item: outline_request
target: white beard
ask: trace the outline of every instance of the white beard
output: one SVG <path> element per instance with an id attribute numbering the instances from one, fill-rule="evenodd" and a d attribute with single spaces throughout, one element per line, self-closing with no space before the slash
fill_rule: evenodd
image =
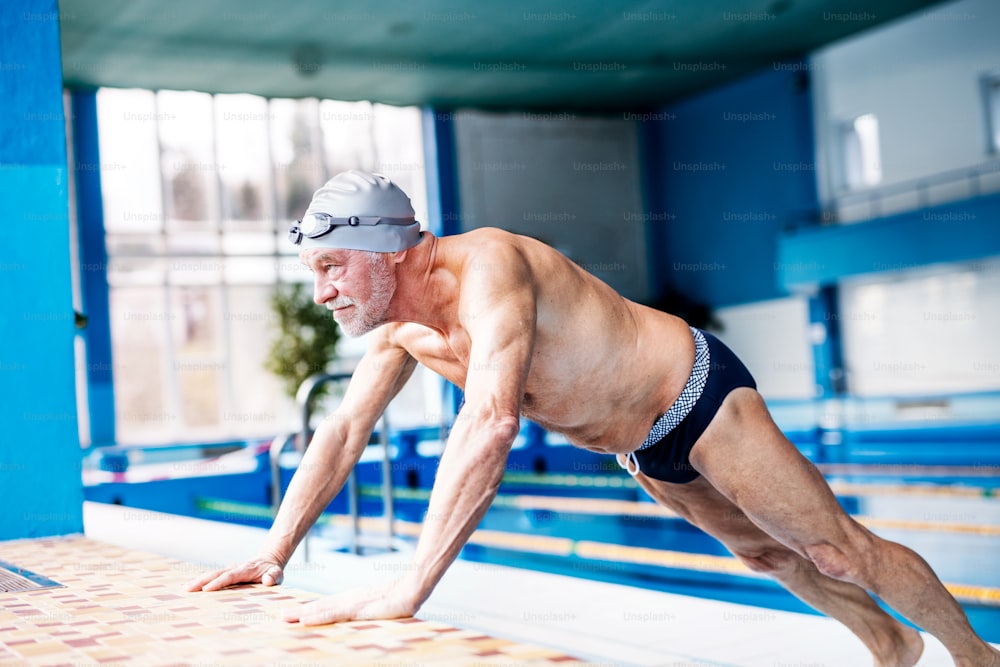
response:
<path id="1" fill-rule="evenodd" d="M 389 305 L 396 288 L 395 279 L 388 267 L 386 259 L 378 253 L 365 253 L 370 271 L 372 288 L 370 297 L 363 303 L 349 297 L 339 297 L 327 305 L 331 310 L 349 305 L 353 307 L 342 315 L 334 313 L 334 317 L 344 332 L 350 337 L 359 337 L 375 329 L 385 323 Z"/>

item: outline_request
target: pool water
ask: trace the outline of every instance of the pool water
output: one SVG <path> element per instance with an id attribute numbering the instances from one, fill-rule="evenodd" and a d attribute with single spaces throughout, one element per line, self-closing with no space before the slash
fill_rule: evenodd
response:
<path id="1" fill-rule="evenodd" d="M 658 509 L 631 478 L 606 457 L 586 459 L 576 452 L 514 451 L 499 494 L 474 537 L 462 552 L 464 558 L 776 609 L 806 612 L 812 611 L 770 579 L 745 571 L 720 543 L 689 524 Z M 926 559 L 961 602 L 977 631 L 989 641 L 1000 642 L 1000 479 L 996 469 L 931 466 L 821 465 L 844 509 L 879 535 L 913 548 Z M 87 483 L 86 499 L 263 527 L 271 525 L 270 483 L 265 444 L 250 452 L 230 454 L 235 466 L 214 464 L 160 464 L 156 476 L 139 471 L 99 473 L 110 476 Z M 412 541 L 419 532 L 437 465 L 436 459 L 416 456 L 392 462 L 397 533 Z M 378 457 L 358 465 L 360 515 L 373 518 L 383 515 Z M 317 531 L 343 535 L 347 509 L 346 492 L 333 501 Z M 287 486 L 293 470 L 282 469 L 282 487 Z"/>

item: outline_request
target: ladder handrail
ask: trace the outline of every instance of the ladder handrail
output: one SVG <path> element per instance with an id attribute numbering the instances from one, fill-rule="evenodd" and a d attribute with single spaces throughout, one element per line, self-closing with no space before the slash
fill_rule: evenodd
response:
<path id="1" fill-rule="evenodd" d="M 337 373 L 317 373 L 304 380 L 295 394 L 302 416 L 302 430 L 298 433 L 285 434 L 274 439 L 269 452 L 272 482 L 272 512 L 276 517 L 282 498 L 279 458 L 290 443 L 294 443 L 297 451 L 304 454 L 312 438 L 310 426 L 312 398 L 321 386 L 331 382 L 341 382 L 352 378 L 352 373 L 341 372 Z M 387 526 L 387 550 L 394 550 L 394 514 L 392 480 L 387 416 L 383 412 L 379 421 L 379 439 L 383 450 L 382 465 L 382 496 Z M 360 523 L 357 482 L 353 467 L 347 479 L 348 499 L 351 528 L 351 553 L 360 554 Z M 302 540 L 304 561 L 309 563 L 309 551 L 310 529 Z"/>
<path id="2" fill-rule="evenodd" d="M 296 433 L 286 433 L 276 437 L 272 442 L 269 449 L 269 460 L 272 484 L 271 489 L 272 519 L 276 516 L 282 497 L 279 460 L 281 455 L 290 443 L 294 441 Z"/>
<path id="3" fill-rule="evenodd" d="M 339 373 L 317 373 L 306 378 L 299 387 L 296 393 L 296 402 L 300 409 L 302 417 L 302 428 L 297 444 L 298 451 L 304 453 L 311 439 L 310 427 L 311 411 L 311 400 L 315 393 L 324 385 L 331 382 L 338 382 L 350 379 L 353 374 L 345 372 Z"/>

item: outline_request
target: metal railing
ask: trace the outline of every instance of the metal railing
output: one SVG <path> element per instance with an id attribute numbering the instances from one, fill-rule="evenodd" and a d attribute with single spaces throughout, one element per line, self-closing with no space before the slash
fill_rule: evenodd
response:
<path id="1" fill-rule="evenodd" d="M 302 426 L 300 433 L 285 434 L 276 438 L 272 443 L 269 454 L 272 489 L 271 493 L 272 511 L 276 517 L 282 498 L 280 457 L 291 443 L 300 454 L 305 453 L 313 434 L 310 427 L 312 412 L 312 398 L 321 387 L 332 382 L 344 382 L 352 377 L 352 373 L 320 373 L 309 377 L 300 386 L 296 395 L 296 402 L 301 410 Z M 386 550 L 395 549 L 393 490 L 389 447 L 388 420 L 384 412 L 378 423 L 379 440 L 382 448 L 382 498 L 387 529 Z M 361 554 L 359 502 L 359 491 L 355 472 L 352 468 L 347 480 L 347 486 L 351 537 L 350 552 L 356 554 Z M 309 550 L 310 530 L 302 540 L 304 562 L 309 562 Z"/>
<path id="2" fill-rule="evenodd" d="M 840 222 L 840 210 L 867 205 L 867 215 L 861 219 L 876 218 L 886 214 L 893 214 L 911 210 L 916 210 L 969 198 L 974 198 L 1000 191 L 1000 181 L 997 177 L 1000 172 L 1000 160 L 994 157 L 976 165 L 937 173 L 891 184 L 853 191 L 842 191 L 835 193 L 825 205 L 821 216 L 822 222 Z M 893 198 L 912 195 L 914 199 L 911 205 L 900 206 L 888 212 L 886 202 Z M 934 189 L 952 186 L 954 191 L 933 196 Z M 984 182 L 991 177 L 993 182 Z"/>

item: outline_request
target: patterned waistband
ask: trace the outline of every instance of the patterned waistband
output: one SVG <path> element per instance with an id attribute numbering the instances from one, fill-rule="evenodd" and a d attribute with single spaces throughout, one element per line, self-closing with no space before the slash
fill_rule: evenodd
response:
<path id="1" fill-rule="evenodd" d="M 667 411 L 655 423 L 645 441 L 639 448 L 641 450 L 649 447 L 663 438 L 671 431 L 689 414 L 700 397 L 707 381 L 710 364 L 710 355 L 708 345 L 704 335 L 700 330 L 690 327 L 695 341 L 695 359 L 691 375 L 680 395 Z"/>

